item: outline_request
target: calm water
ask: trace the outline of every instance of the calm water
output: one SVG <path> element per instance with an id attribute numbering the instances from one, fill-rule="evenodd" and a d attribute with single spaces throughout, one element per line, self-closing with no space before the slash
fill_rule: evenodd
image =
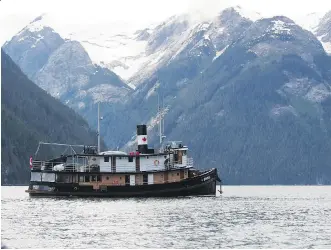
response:
<path id="1" fill-rule="evenodd" d="M 152 248 L 305 248 L 331 248 L 331 186 L 314 186 L 308 187 L 294 186 L 290 187 L 286 186 L 224 186 L 222 197 L 202 197 L 155 199 L 90 199 L 30 198 L 24 191 L 26 187 L 2 187 L 1 226 L 1 233 L 2 243 L 11 248 Z"/>

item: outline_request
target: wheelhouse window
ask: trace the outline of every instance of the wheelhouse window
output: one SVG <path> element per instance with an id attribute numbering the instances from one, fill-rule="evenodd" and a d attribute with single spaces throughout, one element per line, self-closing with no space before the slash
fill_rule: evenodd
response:
<path id="1" fill-rule="evenodd" d="M 87 174 L 85 177 L 85 182 L 89 182 L 90 180 L 89 176 Z"/>
<path id="2" fill-rule="evenodd" d="M 109 156 L 105 156 L 104 158 L 104 162 L 109 162 Z"/>
<path id="3" fill-rule="evenodd" d="M 129 156 L 128 158 L 128 162 L 133 162 L 133 156 Z"/>

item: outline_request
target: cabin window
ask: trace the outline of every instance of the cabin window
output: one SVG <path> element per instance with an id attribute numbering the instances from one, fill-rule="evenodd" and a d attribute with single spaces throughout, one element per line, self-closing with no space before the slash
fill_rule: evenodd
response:
<path id="1" fill-rule="evenodd" d="M 90 180 L 89 181 L 89 176 L 85 176 L 85 182 L 89 182 Z"/>
<path id="2" fill-rule="evenodd" d="M 122 159 L 122 157 L 119 157 L 119 159 Z"/>
<path id="3" fill-rule="evenodd" d="M 128 162 L 133 162 L 133 156 L 129 156 L 128 158 Z"/>
<path id="4" fill-rule="evenodd" d="M 177 173 L 177 176 L 179 176 L 179 173 Z"/>
<path id="5" fill-rule="evenodd" d="M 149 156 L 146 156 L 146 159 L 149 159 Z"/>
<path id="6" fill-rule="evenodd" d="M 182 151 L 183 153 L 182 154 L 183 156 L 187 154 L 187 151 Z"/>
<path id="7" fill-rule="evenodd" d="M 96 176 L 94 175 L 91 176 L 91 181 L 96 181 Z"/>
<path id="8" fill-rule="evenodd" d="M 109 156 L 105 156 L 104 158 L 104 162 L 109 162 Z"/>
<path id="9" fill-rule="evenodd" d="M 120 181 L 122 178 L 123 177 L 120 177 Z"/>
<path id="10" fill-rule="evenodd" d="M 84 176 L 79 176 L 79 182 L 84 182 Z"/>
<path id="11" fill-rule="evenodd" d="M 108 177 L 107 175 L 106 180 L 109 180 L 109 176 Z"/>
<path id="12" fill-rule="evenodd" d="M 168 156 L 164 155 L 164 159 L 165 158 Z"/>
<path id="13" fill-rule="evenodd" d="M 101 176 L 98 175 L 97 177 L 97 181 L 101 181 Z"/>

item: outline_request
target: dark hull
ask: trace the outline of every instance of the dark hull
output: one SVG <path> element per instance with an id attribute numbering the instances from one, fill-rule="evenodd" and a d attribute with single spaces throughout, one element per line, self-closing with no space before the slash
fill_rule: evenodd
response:
<path id="1" fill-rule="evenodd" d="M 219 181 L 216 169 L 212 169 L 197 176 L 177 182 L 161 184 L 126 186 L 109 186 L 105 191 L 97 190 L 82 190 L 82 187 L 76 188 L 74 184 L 66 185 L 57 184 L 57 191 L 37 190 L 26 190 L 32 196 L 64 196 L 71 197 L 69 196 L 80 197 L 168 197 L 185 196 L 208 195 L 216 196 L 216 181 Z"/>

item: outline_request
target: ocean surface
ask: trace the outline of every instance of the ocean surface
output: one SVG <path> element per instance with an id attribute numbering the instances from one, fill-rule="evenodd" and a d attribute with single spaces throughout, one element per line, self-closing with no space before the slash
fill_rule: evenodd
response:
<path id="1" fill-rule="evenodd" d="M 9 248 L 331 248 L 331 186 L 223 186 L 223 195 L 215 197 L 159 198 L 103 199 L 97 198 L 82 199 L 78 198 L 30 198 L 24 191 L 27 187 L 1 187 L 1 242 Z"/>

